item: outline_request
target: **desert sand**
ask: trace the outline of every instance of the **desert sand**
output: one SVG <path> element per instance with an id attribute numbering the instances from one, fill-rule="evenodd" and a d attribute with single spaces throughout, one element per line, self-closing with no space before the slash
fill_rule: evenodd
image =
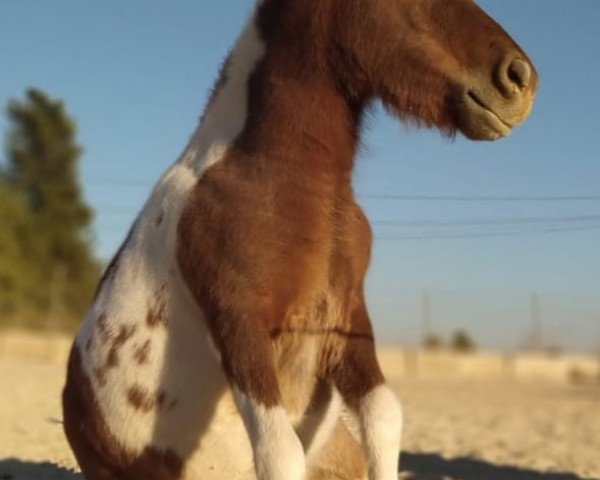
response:
<path id="1" fill-rule="evenodd" d="M 600 478 L 600 387 L 541 382 L 520 383 L 506 380 L 407 378 L 398 374 L 396 365 L 383 363 L 404 406 L 405 424 L 400 479 L 431 480 L 573 480 Z M 63 436 L 61 424 L 60 395 L 64 377 L 64 368 L 61 362 L 5 357 L 0 359 L 0 378 L 4 387 L 0 399 L 0 480 L 83 480 Z"/>

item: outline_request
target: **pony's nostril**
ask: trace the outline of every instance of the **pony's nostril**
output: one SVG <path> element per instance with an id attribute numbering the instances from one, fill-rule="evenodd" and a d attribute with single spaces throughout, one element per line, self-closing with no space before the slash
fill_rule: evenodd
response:
<path id="1" fill-rule="evenodd" d="M 521 59 L 513 59 L 508 65 L 506 73 L 506 79 L 509 84 L 509 91 L 514 89 L 514 85 L 520 90 L 527 88 L 530 84 L 532 72 L 529 63 Z"/>

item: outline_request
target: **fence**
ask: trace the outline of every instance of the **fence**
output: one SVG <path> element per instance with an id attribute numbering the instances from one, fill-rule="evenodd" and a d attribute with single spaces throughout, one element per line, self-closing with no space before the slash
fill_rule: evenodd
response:
<path id="1" fill-rule="evenodd" d="M 530 381 L 544 381 L 562 383 L 600 383 L 600 359 L 589 355 L 566 354 L 552 355 L 541 353 L 512 353 L 490 352 L 459 353 L 448 351 L 433 351 L 405 348 L 382 348 L 378 353 L 382 365 L 388 377 L 392 379 L 411 378 L 465 378 L 483 380 L 499 380 L 525 382 Z"/>
<path id="2" fill-rule="evenodd" d="M 384 347 L 379 350 L 378 355 L 387 377 L 391 380 L 410 378 L 430 379 L 455 378 L 482 380 L 497 380 L 522 382 L 533 381 L 543 381 L 561 383 L 600 383 L 600 359 L 590 355 L 562 354 L 553 355 L 532 353 L 513 353 L 489 352 L 457 353 L 449 351 L 432 351 L 412 348 Z M 55 333 L 46 334 L 17 330 L 0 331 L 0 359 L 5 359 L 60 364 L 66 364 L 73 336 Z"/>

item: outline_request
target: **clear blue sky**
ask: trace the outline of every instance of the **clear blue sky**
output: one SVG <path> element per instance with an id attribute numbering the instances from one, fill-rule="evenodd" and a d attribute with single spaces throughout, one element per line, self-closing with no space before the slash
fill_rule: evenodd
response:
<path id="1" fill-rule="evenodd" d="M 27 86 L 36 86 L 63 100 L 79 124 L 79 140 L 84 147 L 82 174 L 86 197 L 98 212 L 94 228 L 98 255 L 107 260 L 118 246 L 157 177 L 177 157 L 195 126 L 221 60 L 231 45 L 253 4 L 252 0 L 179 0 L 167 3 L 156 0 L 105 0 L 101 2 L 19 0 L 0 4 L 0 105 L 23 95 Z M 416 342 L 420 334 L 420 296 L 423 288 L 430 289 L 434 327 L 444 335 L 464 326 L 481 344 L 512 349 L 525 343 L 528 333 L 530 290 L 540 292 L 545 342 L 569 348 L 600 349 L 600 218 L 600 201 L 523 201 L 385 200 L 362 196 L 361 200 L 371 220 L 405 222 L 400 226 L 374 225 L 377 239 L 368 284 L 369 303 L 378 336 L 385 342 Z M 475 143 L 459 138 L 450 143 L 435 132 L 411 131 L 376 109 L 370 120 L 363 154 L 356 165 L 356 190 L 363 195 L 522 197 L 600 196 L 600 53 L 600 2 L 596 0 L 483 0 L 479 2 L 529 53 L 540 73 L 541 86 L 532 117 L 510 137 L 497 143 Z M 487 224 L 483 220 L 552 218 L 554 223 Z M 0 132 L 7 132 L 6 118 L 1 117 Z M 479 236 L 506 232 L 506 236 Z"/>

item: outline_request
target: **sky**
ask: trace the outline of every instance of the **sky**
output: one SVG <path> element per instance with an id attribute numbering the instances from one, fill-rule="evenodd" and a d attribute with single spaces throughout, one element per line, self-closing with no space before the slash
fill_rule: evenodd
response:
<path id="1" fill-rule="evenodd" d="M 507 138 L 493 143 L 472 142 L 460 137 L 450 141 L 436 132 L 410 129 L 376 107 L 370 116 L 354 178 L 358 198 L 372 222 L 376 238 L 366 294 L 377 337 L 384 343 L 416 344 L 422 336 L 422 296 L 428 290 L 433 330 L 447 339 L 456 329 L 466 329 L 480 346 L 513 350 L 526 346 L 531 333 L 531 292 L 539 295 L 543 344 L 582 351 L 600 351 L 600 130 L 597 116 L 600 111 L 600 3 L 596 0 L 479 0 L 479 4 L 506 29 L 531 57 L 540 75 L 540 89 L 531 117 Z M 94 228 L 96 253 L 106 262 L 115 252 L 158 177 L 178 156 L 196 125 L 221 62 L 234 41 L 254 4 L 252 0 L 178 0 L 167 3 L 156 0 L 105 0 L 101 2 L 20 0 L 0 3 L 0 106 L 5 107 L 10 99 L 23 98 L 26 87 L 35 86 L 62 100 L 78 125 L 78 140 L 86 149 L 81 161 L 81 176 L 86 198 L 96 211 Z M 0 133 L 9 131 L 5 115 L 1 115 Z"/>

